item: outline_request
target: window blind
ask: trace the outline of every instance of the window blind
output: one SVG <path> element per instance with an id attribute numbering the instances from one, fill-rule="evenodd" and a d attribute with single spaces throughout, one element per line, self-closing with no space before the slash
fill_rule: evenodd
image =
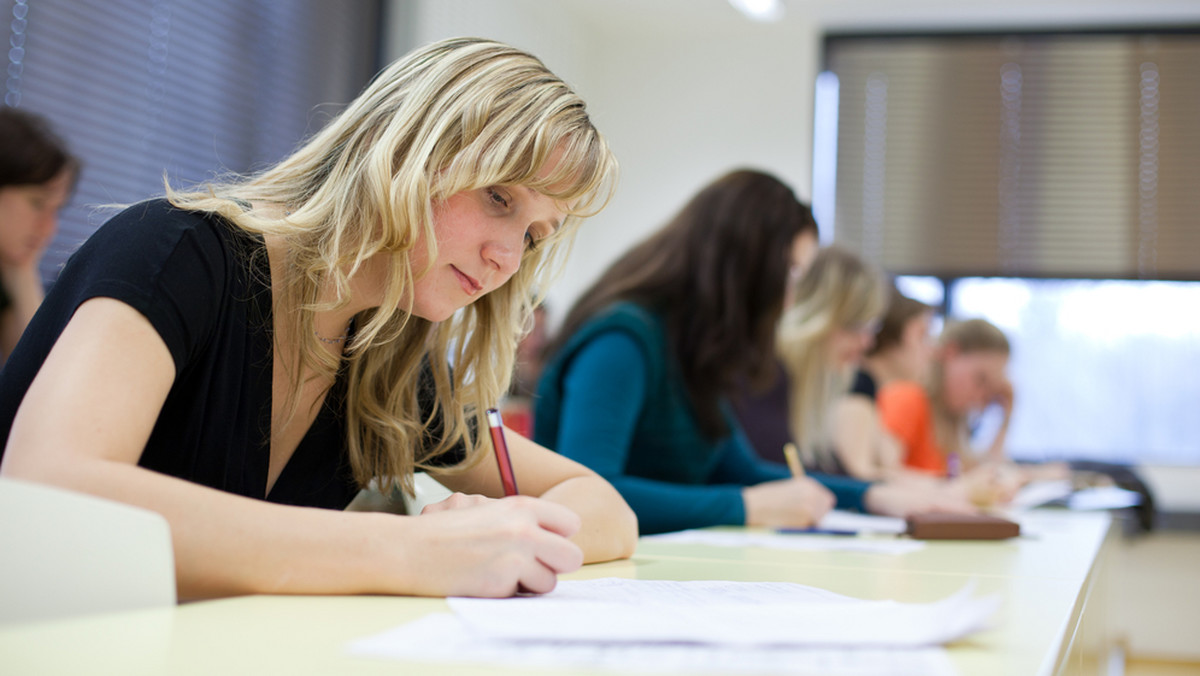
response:
<path id="1" fill-rule="evenodd" d="M 60 230 L 42 262 L 43 277 L 51 281 L 68 255 L 112 212 L 94 210 L 97 205 L 134 202 L 162 193 L 164 172 L 175 186 L 194 184 L 226 172 L 249 173 L 284 157 L 358 93 L 378 68 L 381 1 L 326 2 L 321 0 L 208 0 L 204 3 L 158 0 L 107 0 L 98 3 L 73 0 L 0 0 L 0 16 L 7 20 L 9 42 L 4 103 L 48 117 L 84 166 L 75 195 L 61 216 Z"/>
<path id="2" fill-rule="evenodd" d="M 827 36 L 825 46 L 826 68 L 837 77 L 836 172 L 833 227 L 838 241 L 895 273 L 953 277 L 967 275 L 1173 279 L 1200 280 L 1200 31 L 1048 34 L 956 35 Z"/>

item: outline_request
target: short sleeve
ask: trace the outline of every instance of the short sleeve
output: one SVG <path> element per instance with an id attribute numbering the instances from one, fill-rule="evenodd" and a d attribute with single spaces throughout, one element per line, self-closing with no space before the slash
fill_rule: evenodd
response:
<path id="1" fill-rule="evenodd" d="M 61 309 L 69 316 L 80 305 L 94 297 L 109 297 L 128 304 L 148 319 L 169 349 L 178 371 L 182 370 L 196 352 L 209 340 L 225 294 L 230 254 L 222 242 L 222 237 L 236 237 L 228 224 L 197 213 L 180 210 L 159 199 L 130 207 L 107 222 L 69 260 L 54 290 L 58 301 L 70 305 Z"/>

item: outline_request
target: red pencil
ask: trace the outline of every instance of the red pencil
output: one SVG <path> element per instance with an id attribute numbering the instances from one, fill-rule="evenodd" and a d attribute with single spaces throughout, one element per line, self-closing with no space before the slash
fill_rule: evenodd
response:
<path id="1" fill-rule="evenodd" d="M 494 408 L 486 409 L 486 414 L 489 426 L 491 438 L 500 473 L 505 495 L 510 496 L 518 495 L 518 490 L 504 434 L 502 419 L 498 410 Z"/>

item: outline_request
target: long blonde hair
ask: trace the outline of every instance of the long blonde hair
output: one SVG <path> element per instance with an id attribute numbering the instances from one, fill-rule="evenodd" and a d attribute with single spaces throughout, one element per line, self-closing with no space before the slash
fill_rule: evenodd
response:
<path id="1" fill-rule="evenodd" d="M 951 411 L 945 401 L 945 386 L 944 354 L 947 346 L 954 346 L 959 354 L 970 354 L 982 352 L 995 352 L 1007 356 L 1011 354 L 1011 345 L 1003 331 L 984 319 L 977 318 L 947 323 L 939 339 L 939 350 L 941 354 L 932 364 L 928 389 L 934 421 L 935 437 L 945 454 L 957 453 L 961 456 L 969 450 L 967 413 Z"/>
<path id="2" fill-rule="evenodd" d="M 344 354 L 349 371 L 346 417 L 349 460 L 357 481 L 365 487 L 373 477 L 411 489 L 411 472 L 462 442 L 468 449 L 466 468 L 480 457 L 480 435 L 471 434 L 467 420 L 484 430 L 486 403 L 497 401 L 509 384 L 518 339 L 532 323 L 532 310 L 560 268 L 580 219 L 603 209 L 615 185 L 616 160 L 587 114 L 584 102 L 534 56 L 500 43 L 477 38 L 457 38 L 437 42 L 413 52 L 382 71 L 347 108 L 285 160 L 255 176 L 211 184 L 199 192 L 167 192 L 171 202 L 180 208 L 216 213 L 249 232 L 278 237 L 287 245 L 282 277 L 275 280 L 277 330 L 299 344 L 299 364 L 290 365 L 291 392 L 299 392 L 303 368 L 332 380 L 341 363 L 315 337 L 314 314 L 348 305 L 351 279 L 372 256 L 386 256 L 390 263 L 381 306 L 355 316 L 355 333 Z M 429 271 L 438 254 L 433 222 L 433 204 L 457 193 L 492 185 L 523 185 L 557 200 L 569 214 L 562 227 L 523 255 L 519 270 L 507 283 L 440 323 L 411 317 L 413 281 Z M 421 415 L 417 392 L 423 360 L 433 372 L 435 406 L 429 415 Z M 422 237 L 429 266 L 413 270 L 414 246 Z M 333 288 L 335 301 L 321 301 L 321 290 Z M 269 208 L 245 207 L 252 202 Z"/>
<path id="3" fill-rule="evenodd" d="M 862 326 L 878 320 L 886 309 L 887 293 L 883 275 L 876 269 L 847 250 L 831 247 L 820 251 L 807 271 L 794 284 L 791 306 L 785 310 L 778 332 L 778 353 L 788 375 L 789 389 L 789 425 L 792 437 L 797 442 L 806 461 L 821 467 L 829 466 L 832 453 L 829 442 L 828 414 L 834 400 L 847 389 L 850 374 L 847 370 L 835 368 L 830 362 L 831 341 L 836 331 L 843 328 Z"/>

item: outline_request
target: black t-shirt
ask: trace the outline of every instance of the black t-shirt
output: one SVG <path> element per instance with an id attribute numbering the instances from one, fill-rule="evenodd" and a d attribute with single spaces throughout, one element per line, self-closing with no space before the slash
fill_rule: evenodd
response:
<path id="1" fill-rule="evenodd" d="M 14 417 L 26 390 L 77 307 L 93 297 L 111 297 L 126 303 L 144 315 L 162 338 L 175 362 L 176 377 L 138 464 L 143 467 L 228 492 L 285 504 L 343 509 L 358 491 L 347 460 L 344 415 L 346 378 L 340 374 L 316 418 L 267 496 L 272 378 L 270 270 L 263 242 L 219 217 L 176 209 L 161 199 L 132 206 L 106 223 L 71 257 L 0 375 L 0 449 L 6 441 Z"/>
<path id="2" fill-rule="evenodd" d="M 865 396 L 872 400 L 873 402 L 877 400 L 877 381 L 867 371 L 860 369 L 856 371 L 853 382 L 850 388 L 850 393 Z"/>

